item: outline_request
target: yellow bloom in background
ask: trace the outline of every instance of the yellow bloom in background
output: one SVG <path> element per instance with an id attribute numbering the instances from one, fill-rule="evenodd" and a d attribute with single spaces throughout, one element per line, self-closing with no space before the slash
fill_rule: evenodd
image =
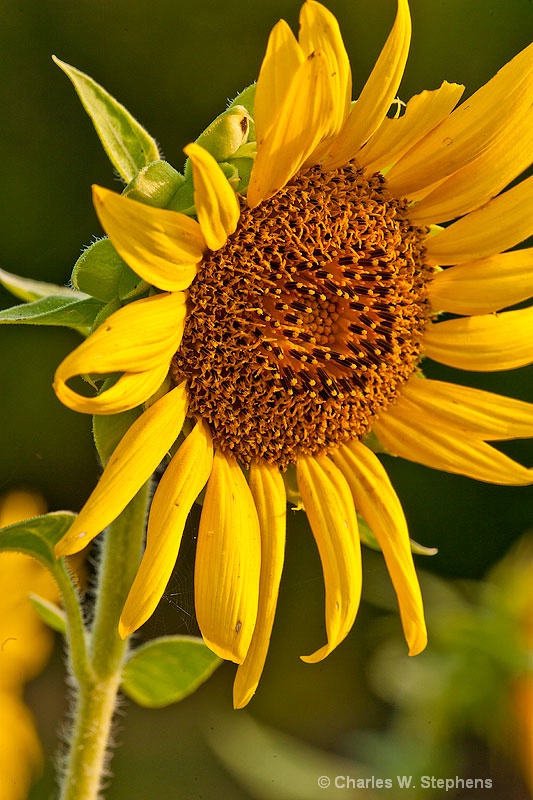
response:
<path id="1" fill-rule="evenodd" d="M 533 160 L 533 46 L 519 54 L 464 104 L 457 106 L 464 87 L 449 83 L 411 98 L 400 118 L 389 117 L 406 63 L 412 28 L 407 0 L 399 0 L 395 25 L 356 103 L 351 102 L 351 70 L 335 17 L 319 3 L 309 0 L 302 7 L 298 41 L 283 20 L 271 32 L 256 89 L 254 115 L 257 151 L 246 198 L 236 195 L 214 158 L 196 143 L 185 148 L 193 169 L 197 218 L 148 206 L 96 186 L 93 201 L 102 224 L 119 254 L 155 291 L 115 312 L 58 367 L 55 393 L 67 406 L 86 413 L 114 414 L 157 397 L 123 437 L 80 515 L 56 550 L 59 555 L 77 552 L 114 520 L 175 444 L 187 419 L 187 437 L 181 439 L 152 500 L 145 554 L 122 616 L 121 633 L 127 636 L 150 616 L 164 591 L 176 559 L 187 514 L 205 486 L 195 569 L 196 612 L 203 637 L 216 653 L 239 664 L 234 690 L 234 705 L 245 706 L 256 689 L 268 650 L 283 563 L 288 478 L 293 470 L 324 568 L 327 643 L 303 660 L 319 662 L 345 638 L 354 623 L 362 590 L 358 514 L 366 521 L 381 546 L 396 593 L 410 655 L 420 652 L 427 642 L 423 608 L 402 507 L 382 465 L 369 445 L 369 433 L 391 454 L 487 482 L 523 485 L 533 483 L 533 473 L 490 446 L 490 441 L 532 436 L 533 405 L 486 392 L 422 377 L 423 356 L 462 370 L 508 370 L 533 361 L 532 308 L 502 311 L 532 295 L 531 250 L 506 252 L 532 233 L 533 177 L 503 191 Z M 67 385 L 74 375 L 120 373 L 116 384 L 94 397 L 83 397 Z M 439 322 L 440 311 L 457 315 Z"/>
<path id="2" fill-rule="evenodd" d="M 30 785 L 42 762 L 42 752 L 32 715 L 23 700 L 24 686 L 44 668 L 53 647 L 53 632 L 40 620 L 29 599 L 29 594 L 35 594 L 53 602 L 59 602 L 59 591 L 49 572 L 33 558 L 22 554 L 2 552 L 0 557 L 0 797 L 4 800 L 23 800 L 27 797 Z M 0 528 L 47 512 L 44 502 L 39 493 L 23 489 L 10 491 L 0 498 Z"/>

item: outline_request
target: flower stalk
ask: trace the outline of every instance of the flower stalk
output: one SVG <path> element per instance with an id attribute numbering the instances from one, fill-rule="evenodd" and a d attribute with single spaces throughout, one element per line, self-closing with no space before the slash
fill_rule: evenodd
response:
<path id="1" fill-rule="evenodd" d="M 119 638 L 118 621 L 139 562 L 145 532 L 146 512 L 150 496 L 150 483 L 148 481 L 108 529 L 103 543 L 99 571 L 95 612 L 89 643 L 85 669 L 76 669 L 75 665 L 84 660 L 84 656 L 76 653 L 80 646 L 79 636 L 70 637 L 71 652 L 77 696 L 73 715 L 74 724 L 61 785 L 60 800 L 97 800 L 109 755 L 110 734 L 122 676 L 122 668 L 128 654 L 129 640 Z"/>

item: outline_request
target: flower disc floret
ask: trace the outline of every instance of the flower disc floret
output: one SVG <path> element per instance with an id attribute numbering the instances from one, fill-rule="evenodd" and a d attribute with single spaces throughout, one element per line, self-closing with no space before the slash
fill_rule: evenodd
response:
<path id="1" fill-rule="evenodd" d="M 189 312 L 181 345 L 172 362 L 174 382 L 187 381 L 190 400 L 189 413 L 208 422 L 216 446 L 248 465 L 256 456 L 285 467 L 301 454 L 320 453 L 345 440 L 364 437 L 374 416 L 386 407 L 417 366 L 422 335 L 431 314 L 425 288 L 434 271 L 424 263 L 423 237 L 427 231 L 410 224 L 406 204 L 392 197 L 381 174 L 367 176 L 352 163 L 343 168 L 325 172 L 318 167 L 298 175 L 272 198 L 252 210 L 243 208 L 238 227 L 222 249 L 206 253 L 188 295 Z"/>

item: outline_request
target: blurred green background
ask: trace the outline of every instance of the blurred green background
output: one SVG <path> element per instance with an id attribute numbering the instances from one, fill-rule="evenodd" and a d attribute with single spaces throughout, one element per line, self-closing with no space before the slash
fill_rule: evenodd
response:
<path id="1" fill-rule="evenodd" d="M 318 775 L 356 775 L 356 767 L 382 778 L 419 769 L 441 768 L 439 775 L 492 777 L 494 790 L 459 793 L 455 797 L 524 798 L 528 796 L 513 753 L 498 752 L 463 720 L 449 731 L 450 751 L 441 763 L 417 763 L 417 732 L 412 728 L 412 747 L 403 751 L 394 737 L 395 721 L 403 706 L 425 714 L 429 731 L 435 711 L 415 710 L 405 686 L 416 680 L 418 660 L 438 696 L 440 666 L 460 658 L 462 644 L 451 637 L 445 657 L 437 644 L 417 660 L 377 658 L 384 643 L 399 633 L 399 618 L 388 613 L 393 606 L 379 556 L 365 558 L 365 603 L 350 638 L 323 664 L 309 667 L 297 658 L 322 640 L 324 587 L 313 541 L 303 516 L 290 515 L 286 570 L 272 649 L 260 690 L 246 712 L 231 711 L 232 666 L 226 665 L 191 699 L 161 712 L 143 711 L 125 703 L 115 739 L 122 746 L 113 760 L 108 800 L 207 798 L 222 796 L 229 799 L 355 796 L 353 790 L 317 790 Z M 120 185 L 69 82 L 51 61 L 52 53 L 100 81 L 156 137 L 166 158 L 180 170 L 183 146 L 198 135 L 236 93 L 256 79 L 270 28 L 282 16 L 296 29 L 300 0 L 266 0 L 262 2 L 195 0 L 2 0 L 0 36 L 1 186 L 4 199 L 0 219 L 0 267 L 21 275 L 65 284 L 81 249 L 102 233 L 89 199 L 92 182 L 119 190 Z M 91 442 L 90 419 L 63 408 L 52 393 L 51 380 L 56 364 L 80 341 L 76 334 L 62 330 L 4 326 L 0 332 L 0 360 L 3 390 L 0 394 L 0 490 L 27 483 L 42 489 L 51 510 L 80 508 L 98 477 L 98 468 Z M 439 555 L 418 562 L 428 573 L 427 590 L 436 607 L 455 608 L 449 579 L 481 580 L 533 522 L 532 490 L 490 486 L 386 458 L 415 540 L 439 548 Z M 425 88 L 436 88 L 443 79 L 465 83 L 469 95 L 532 39 L 533 8 L 532 0 L 412 0 L 413 44 L 400 95 L 404 100 Z M 332 0 L 327 4 L 339 19 L 352 64 L 355 96 L 363 84 L 394 20 L 395 0 Z M 63 677 L 60 646 L 55 661 L 29 691 L 50 762 L 31 796 L 38 800 L 55 796 L 51 768 L 55 737 L 63 716 Z M 148 635 L 194 631 L 190 576 L 196 520 L 190 520 L 190 548 L 183 554 L 166 596 L 149 627 Z M 531 400 L 532 368 L 505 374 L 462 374 L 429 363 L 426 373 Z M 533 463 L 531 443 L 508 444 L 505 451 L 527 464 Z M 375 679 L 394 686 L 407 670 L 397 692 L 380 691 Z M 369 789 L 356 794 L 366 799 L 393 794 Z M 464 601 L 483 607 L 477 586 Z M 8 294 L 0 289 L 1 308 L 13 304 Z M 484 675 L 476 656 L 471 675 Z M 421 791 L 420 797 L 445 797 L 445 793 Z"/>

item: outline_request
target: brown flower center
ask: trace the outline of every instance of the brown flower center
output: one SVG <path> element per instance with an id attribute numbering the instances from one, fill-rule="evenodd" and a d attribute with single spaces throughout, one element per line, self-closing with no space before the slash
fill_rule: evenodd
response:
<path id="1" fill-rule="evenodd" d="M 347 439 L 363 437 L 370 429 L 372 418 L 394 400 L 398 388 L 409 378 L 419 362 L 420 341 L 431 313 L 424 292 L 433 270 L 424 263 L 424 231 L 409 222 L 406 202 L 393 199 L 381 174 L 366 176 L 354 164 L 326 173 L 317 167 L 298 177 L 255 210 L 243 209 L 238 228 L 221 250 L 207 253 L 189 292 L 189 313 L 181 346 L 173 359 L 171 371 L 174 381 L 188 380 L 191 416 L 199 416 L 209 423 L 216 447 L 237 457 L 245 465 L 258 456 L 286 468 L 301 453 L 320 453 Z"/>

